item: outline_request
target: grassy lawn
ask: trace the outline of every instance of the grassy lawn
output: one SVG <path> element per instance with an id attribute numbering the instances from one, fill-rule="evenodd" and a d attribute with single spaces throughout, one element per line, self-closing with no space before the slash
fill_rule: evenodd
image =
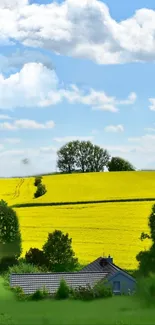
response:
<path id="1" fill-rule="evenodd" d="M 0 324 L 3 325 L 42 325 L 47 325 L 51 324 L 56 325 L 97 325 L 135 325 L 150 324 L 154 325 L 155 319 L 155 308 L 149 309 L 143 308 L 135 298 L 131 297 L 116 297 L 89 302 L 73 301 L 57 301 L 51 300 L 35 302 L 22 302 L 16 301 L 13 294 L 3 286 L 3 280 L 0 280 Z"/>

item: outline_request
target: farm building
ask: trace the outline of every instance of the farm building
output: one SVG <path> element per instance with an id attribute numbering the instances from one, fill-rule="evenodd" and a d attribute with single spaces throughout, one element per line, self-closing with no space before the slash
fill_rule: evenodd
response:
<path id="1" fill-rule="evenodd" d="M 100 257 L 88 265 L 78 272 L 61 272 L 53 273 L 19 274 L 14 274 L 16 273 L 10 275 L 10 286 L 13 287 L 20 286 L 26 294 L 30 294 L 34 293 L 37 289 L 41 289 L 45 286 L 51 294 L 55 293 L 59 286 L 60 282 L 62 278 L 66 281 L 69 286 L 75 288 L 79 286 L 85 286 L 88 284 L 92 287 L 95 283 L 101 280 L 107 280 L 108 284 L 112 285 L 114 295 L 123 293 L 127 294 L 130 289 L 130 293 L 131 292 L 135 291 L 136 285 L 136 280 L 131 276 L 113 263 L 113 259 L 109 256 L 108 258 L 104 258 Z"/>

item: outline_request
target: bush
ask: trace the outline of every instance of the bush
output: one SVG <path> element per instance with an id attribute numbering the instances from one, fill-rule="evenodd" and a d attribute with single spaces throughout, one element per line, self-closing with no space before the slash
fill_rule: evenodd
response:
<path id="1" fill-rule="evenodd" d="M 88 283 L 86 287 L 80 286 L 77 288 L 71 290 L 71 294 L 74 299 L 85 300 L 85 301 L 89 301 L 94 299 L 94 294 L 93 290 L 89 284 Z"/>
<path id="2" fill-rule="evenodd" d="M 56 299 L 67 299 L 69 296 L 70 290 L 67 284 L 63 278 L 61 281 L 58 289 L 55 296 Z"/>
<path id="3" fill-rule="evenodd" d="M 142 303 L 148 307 L 154 305 L 155 303 L 155 274 L 150 274 L 149 276 L 145 277 L 140 277 L 137 282 L 137 290 L 136 295 Z"/>
<path id="4" fill-rule="evenodd" d="M 18 261 L 15 257 L 3 257 L 0 262 L 0 272 L 3 273 L 7 271 L 8 271 L 9 267 L 11 267 L 15 265 L 18 265 L 19 262 Z"/>
<path id="5" fill-rule="evenodd" d="M 42 180 L 42 176 L 37 176 L 36 178 L 35 176 L 34 186 L 39 186 L 37 185 L 41 184 Z"/>
<path id="6" fill-rule="evenodd" d="M 19 262 L 19 264 L 17 265 L 15 265 L 11 267 L 10 266 L 7 272 L 4 277 L 6 282 L 9 283 L 10 278 L 10 274 L 13 273 L 17 273 L 21 274 L 28 273 L 41 273 L 41 269 L 39 267 L 35 266 L 31 265 L 33 264 L 28 264 L 23 262 Z"/>
<path id="7" fill-rule="evenodd" d="M 106 281 L 100 281 L 94 285 L 93 289 L 94 293 L 94 297 L 97 298 L 103 298 L 112 297 L 113 294 L 112 289 L 110 285 L 107 285 Z"/>
<path id="8" fill-rule="evenodd" d="M 12 289 L 12 290 L 15 294 L 16 298 L 21 301 L 22 300 L 27 300 L 28 297 L 26 296 L 22 288 L 18 286 L 13 288 Z"/>
<path id="9" fill-rule="evenodd" d="M 31 300 L 42 300 L 49 297 L 49 293 L 47 289 L 44 287 L 42 288 L 44 289 L 37 289 L 31 296 Z"/>
<path id="10" fill-rule="evenodd" d="M 25 255 L 25 259 L 26 263 L 28 263 L 38 266 L 47 266 L 47 261 L 43 252 L 43 251 L 36 248 L 30 248 L 28 252 L 27 251 Z"/>
<path id="11" fill-rule="evenodd" d="M 34 195 L 35 198 L 37 198 L 44 195 L 47 191 L 45 185 L 40 183 L 37 187 L 37 189 Z"/>

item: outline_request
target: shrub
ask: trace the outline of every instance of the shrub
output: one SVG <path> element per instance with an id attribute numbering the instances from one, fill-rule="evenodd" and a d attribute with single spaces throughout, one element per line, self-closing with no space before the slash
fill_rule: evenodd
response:
<path id="1" fill-rule="evenodd" d="M 18 287 L 13 287 L 12 290 L 15 294 L 16 298 L 21 301 L 22 300 L 27 300 L 28 297 L 26 296 L 23 290 L 20 286 L 16 286 Z"/>
<path id="2" fill-rule="evenodd" d="M 55 296 L 56 299 L 67 299 L 69 296 L 70 290 L 67 284 L 63 278 L 61 281 L 58 289 Z"/>
<path id="3" fill-rule="evenodd" d="M 96 283 L 93 288 L 94 293 L 94 297 L 97 298 L 103 298 L 112 297 L 113 294 L 112 289 L 110 285 L 107 285 L 106 281 L 100 281 Z"/>
<path id="4" fill-rule="evenodd" d="M 44 289 L 37 289 L 31 296 L 31 300 L 42 300 L 49 297 L 49 293 L 47 289 L 44 287 L 42 288 Z"/>
<path id="5" fill-rule="evenodd" d="M 89 301 L 94 299 L 94 294 L 93 290 L 89 284 L 88 283 L 86 287 L 80 286 L 77 288 L 71 290 L 72 297 L 75 299 L 77 299 Z"/>
<path id="6" fill-rule="evenodd" d="M 7 272 L 4 277 L 6 282 L 9 283 L 10 278 L 10 274 L 13 273 L 22 273 L 20 274 L 29 273 L 40 273 L 41 271 L 41 269 L 39 267 L 35 266 L 31 265 L 33 264 L 28 264 L 23 262 L 19 262 L 19 264 L 17 265 L 15 265 L 11 267 L 10 266 Z"/>
<path id="7" fill-rule="evenodd" d="M 35 176 L 34 186 L 39 186 L 37 185 L 41 184 L 42 180 L 42 176 L 37 176 L 36 178 Z"/>
<path id="8" fill-rule="evenodd" d="M 37 187 L 37 189 L 34 195 L 35 198 L 37 198 L 44 195 L 47 191 L 45 185 L 40 183 Z"/>
<path id="9" fill-rule="evenodd" d="M 19 262 L 18 261 L 15 257 L 3 257 L 0 261 L 0 272 L 3 273 L 7 271 L 8 271 L 9 267 L 11 267 L 15 265 L 18 265 Z"/>
<path id="10" fill-rule="evenodd" d="M 140 277 L 137 282 L 137 290 L 136 295 L 142 303 L 148 307 L 154 305 L 155 303 L 155 274 L 150 274 L 149 276 L 145 277 Z"/>
<path id="11" fill-rule="evenodd" d="M 47 261 L 46 259 L 43 251 L 36 248 L 30 248 L 28 252 L 27 251 L 25 255 L 25 259 L 26 263 L 28 263 L 38 266 L 47 266 Z"/>

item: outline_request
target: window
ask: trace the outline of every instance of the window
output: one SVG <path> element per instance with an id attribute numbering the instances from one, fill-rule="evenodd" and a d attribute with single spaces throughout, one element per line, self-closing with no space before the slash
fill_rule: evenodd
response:
<path id="1" fill-rule="evenodd" d="M 120 281 L 114 281 L 113 284 L 113 292 L 120 292 Z"/>

